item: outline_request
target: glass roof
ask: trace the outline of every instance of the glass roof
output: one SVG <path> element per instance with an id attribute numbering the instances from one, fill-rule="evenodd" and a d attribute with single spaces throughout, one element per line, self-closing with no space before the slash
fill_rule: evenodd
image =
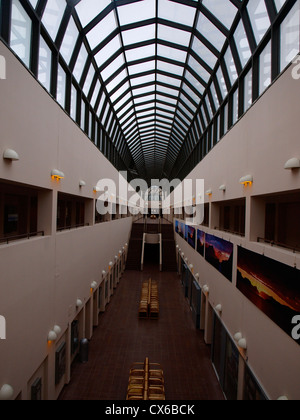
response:
<path id="1" fill-rule="evenodd" d="M 228 0 L 210 1 L 203 1 L 201 8 L 198 1 L 177 2 L 166 0 L 148 0 L 124 2 L 81 0 L 75 8 L 103 80 L 106 84 L 106 89 L 125 135 L 126 140 L 136 163 L 137 169 L 146 168 L 148 177 L 161 177 L 166 158 L 175 162 L 178 153 L 191 124 L 217 60 L 217 55 L 222 49 L 226 40 L 227 31 L 231 28 L 239 8 Z M 75 68 L 77 76 L 86 56 L 85 48 L 79 54 Z M 216 22 L 212 23 L 209 18 L 211 14 L 221 19 L 223 24 Z M 171 148 L 173 153 L 167 154 Z"/>
<path id="2" fill-rule="evenodd" d="M 145 179 L 169 177 L 191 130 L 195 133 L 188 149 L 194 146 L 215 116 L 275 18 L 276 10 L 281 8 L 286 2 L 281 0 L 84 0 L 28 0 L 32 6 L 41 13 L 41 21 L 84 95 L 86 102 L 90 104 L 109 135 L 114 130 L 113 141 L 121 155 L 124 141 L 134 161 L 134 171 Z"/>

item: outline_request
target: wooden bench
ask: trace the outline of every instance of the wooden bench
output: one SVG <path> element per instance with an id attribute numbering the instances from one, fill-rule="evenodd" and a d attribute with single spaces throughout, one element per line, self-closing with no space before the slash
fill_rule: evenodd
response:
<path id="1" fill-rule="evenodd" d="M 159 315 L 159 304 L 158 289 L 158 285 L 157 281 L 153 281 L 150 277 L 150 279 L 144 282 L 143 282 L 140 301 L 139 310 L 139 318 L 143 318 L 158 319 Z"/>
<path id="2" fill-rule="evenodd" d="M 165 400 L 164 376 L 163 371 L 160 365 L 156 363 L 150 363 L 147 357 L 143 363 L 136 363 L 131 366 L 126 400 Z"/>

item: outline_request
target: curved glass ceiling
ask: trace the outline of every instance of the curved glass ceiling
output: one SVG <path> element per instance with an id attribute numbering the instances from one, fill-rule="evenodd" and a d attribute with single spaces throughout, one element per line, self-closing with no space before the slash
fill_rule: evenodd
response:
<path id="1" fill-rule="evenodd" d="M 239 9 L 240 2 L 232 2 L 228 0 L 183 1 L 177 2 L 166 0 L 150 0 L 123 2 L 81 0 L 75 7 L 77 13 L 108 94 L 119 121 L 139 173 L 147 173 L 147 178 L 162 177 L 167 159 L 170 165 L 174 164 L 207 87 L 217 61 Z M 86 51 L 81 51 L 83 58 L 78 65 L 82 70 Z"/>
<path id="2" fill-rule="evenodd" d="M 57 80 L 55 89 L 59 90 L 69 72 L 71 77 L 68 112 L 79 123 L 89 125 L 88 131 L 92 132 L 91 124 L 94 118 L 101 124 L 118 154 L 132 174 L 146 179 L 170 177 L 175 173 L 174 166 L 185 164 L 210 126 L 214 126 L 217 142 L 223 129 L 218 126 L 230 117 L 233 124 L 238 118 L 241 108 L 240 92 L 244 95 L 245 110 L 251 105 L 253 86 L 252 73 L 245 74 L 258 47 L 271 39 L 271 26 L 288 3 L 300 3 L 295 0 L 80 0 L 11 0 L 13 9 L 12 18 L 20 12 L 20 7 L 29 6 L 42 24 L 39 48 L 43 50 L 43 60 L 39 57 L 39 66 L 44 68 L 43 75 L 38 78 L 46 86 L 42 78 L 49 81 L 47 88 L 53 91 L 53 77 L 47 75 L 47 56 L 55 50 L 59 54 Z M 75 96 L 79 91 L 81 100 L 81 117 L 76 110 Z M 245 91 L 236 89 L 241 74 L 245 83 Z M 88 124 L 82 106 L 94 113 Z M 199 160 L 211 147 L 206 145 L 195 160 Z M 227 103 L 231 104 L 231 111 L 224 109 L 220 118 L 220 109 Z M 61 104 L 64 99 L 64 93 L 54 94 Z M 23 33 L 13 33 L 17 40 Z M 10 47 L 16 50 L 11 40 Z M 12 32 L 18 27 L 14 24 Z"/>

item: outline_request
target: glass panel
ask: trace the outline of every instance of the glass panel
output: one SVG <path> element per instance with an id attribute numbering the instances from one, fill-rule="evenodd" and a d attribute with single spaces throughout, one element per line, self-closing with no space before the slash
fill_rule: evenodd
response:
<path id="1" fill-rule="evenodd" d="M 237 122 L 238 118 L 238 89 L 234 92 L 233 97 L 233 122 L 231 123 L 235 124 Z"/>
<path id="2" fill-rule="evenodd" d="M 128 67 L 129 74 L 132 75 L 145 72 L 154 70 L 155 68 L 156 63 L 155 61 L 151 61 L 149 62 L 143 63 L 131 66 Z"/>
<path id="3" fill-rule="evenodd" d="M 300 1 L 297 1 L 295 5 L 281 25 L 281 46 L 280 69 L 281 71 L 292 61 L 299 52 L 299 48 L 300 40 L 299 36 L 300 24 L 300 15 L 299 13 Z"/>
<path id="4" fill-rule="evenodd" d="M 101 85 L 99 81 L 100 80 L 97 80 L 93 95 L 91 101 L 91 106 L 94 108 L 100 91 Z"/>
<path id="5" fill-rule="evenodd" d="M 37 5 L 38 1 L 39 0 L 29 0 L 33 8 L 35 9 Z"/>
<path id="6" fill-rule="evenodd" d="M 64 108 L 65 106 L 66 86 L 66 74 L 60 64 L 58 66 L 58 70 L 57 89 L 57 100 L 60 105 Z"/>
<path id="7" fill-rule="evenodd" d="M 232 25 L 237 12 L 237 8 L 229 1 L 227 0 L 203 0 L 203 4 L 207 9 L 211 11 L 214 16 L 219 19 L 220 22 L 228 28 L 226 29 L 230 29 Z"/>
<path id="8" fill-rule="evenodd" d="M 270 26 L 270 21 L 264 0 L 250 0 L 247 6 L 248 11 L 252 25 L 257 44 L 259 44 L 261 40 Z"/>
<path id="9" fill-rule="evenodd" d="M 95 59 L 99 67 L 100 67 L 115 53 L 121 48 L 121 44 L 120 37 L 116 36 L 113 40 L 109 42 L 106 46 L 101 49 L 99 53 L 95 56 Z"/>
<path id="10" fill-rule="evenodd" d="M 60 52 L 62 56 L 65 60 L 68 65 L 70 61 L 74 50 L 74 49 L 79 33 L 79 32 L 73 18 L 71 16 L 61 47 Z"/>
<path id="11" fill-rule="evenodd" d="M 52 53 L 50 49 L 45 41 L 41 36 L 40 39 L 39 60 L 38 75 L 38 79 L 48 91 L 50 91 L 51 79 L 51 71 L 52 57 Z"/>
<path id="12" fill-rule="evenodd" d="M 187 56 L 187 52 L 173 48 L 162 45 L 159 44 L 157 48 L 158 50 L 158 56 L 163 57 L 168 57 L 168 58 L 179 62 L 180 63 L 184 64 L 186 61 Z"/>
<path id="13" fill-rule="evenodd" d="M 149 25 L 139 28 L 133 29 L 126 31 L 122 31 L 123 41 L 125 46 L 129 45 L 134 44 L 138 41 L 139 42 L 147 41 L 148 40 L 155 39 L 156 27 L 155 25 Z"/>
<path id="14" fill-rule="evenodd" d="M 190 56 L 188 62 L 188 64 L 193 71 L 206 82 L 208 82 L 210 78 L 210 74 L 194 57 Z"/>
<path id="15" fill-rule="evenodd" d="M 81 119 L 80 126 L 82 130 L 85 130 L 85 124 L 86 110 L 86 106 L 84 101 L 82 99 L 81 104 Z"/>
<path id="16" fill-rule="evenodd" d="M 104 69 L 101 73 L 101 75 L 104 81 L 106 81 L 118 70 L 125 64 L 124 54 L 120 54 L 115 60 Z"/>
<path id="17" fill-rule="evenodd" d="M 168 20 L 182 24 L 190 27 L 193 25 L 195 17 L 196 9 L 192 7 L 183 5 L 181 4 L 166 0 L 159 0 L 158 4 L 159 6 L 159 17 Z"/>
<path id="18" fill-rule="evenodd" d="M 225 80 L 221 67 L 219 67 L 216 73 L 216 74 L 221 92 L 224 99 L 227 96 L 228 92 L 228 91 Z"/>
<path id="19" fill-rule="evenodd" d="M 181 66 L 179 66 L 168 63 L 162 61 L 158 61 L 157 64 L 157 69 L 163 71 L 171 73 L 179 76 L 182 77 L 184 70 L 185 69 Z M 155 68 L 154 64 L 153 67 L 154 68 Z"/>
<path id="20" fill-rule="evenodd" d="M 252 68 L 247 74 L 244 79 L 244 112 L 246 112 L 252 104 Z"/>
<path id="21" fill-rule="evenodd" d="M 152 45 L 143 47 L 142 47 L 131 49 L 126 51 L 126 57 L 128 62 L 141 59 L 145 59 L 149 57 L 154 57 L 155 55 L 156 50 L 155 48 L 155 44 Z"/>
<path id="22" fill-rule="evenodd" d="M 85 66 L 88 55 L 87 51 L 84 45 L 84 43 L 81 48 L 78 56 L 77 61 L 74 68 L 73 75 L 79 83 Z"/>
<path id="23" fill-rule="evenodd" d="M 205 89 L 203 85 L 188 71 L 186 71 L 185 76 L 185 77 L 201 95 L 203 94 Z"/>
<path id="24" fill-rule="evenodd" d="M 56 38 L 66 6 L 66 2 L 61 0 L 48 0 L 46 6 L 43 16 L 42 21 L 49 34 L 54 41 Z"/>
<path id="25" fill-rule="evenodd" d="M 91 64 L 90 67 L 89 71 L 86 78 L 85 83 L 83 87 L 83 91 L 86 96 L 88 96 L 89 91 L 91 86 L 91 84 L 95 75 L 95 70 L 93 64 Z"/>
<path id="26" fill-rule="evenodd" d="M 73 120 L 76 121 L 77 103 L 77 89 L 72 84 L 71 95 L 71 104 L 70 115 Z"/>
<path id="27" fill-rule="evenodd" d="M 259 60 L 259 94 L 260 96 L 271 83 L 272 74 L 271 73 L 271 43 L 270 41 L 261 54 Z"/>
<path id="28" fill-rule="evenodd" d="M 210 88 L 213 100 L 214 100 L 214 104 L 217 111 L 218 110 L 220 106 L 219 100 L 217 94 L 214 83 L 212 83 Z"/>
<path id="29" fill-rule="evenodd" d="M 89 32 L 87 34 L 87 38 L 91 47 L 91 49 L 93 49 L 106 39 L 117 27 L 115 16 L 115 12 L 112 12 L 107 16 Z"/>
<path id="30" fill-rule="evenodd" d="M 182 88 L 187 95 L 191 98 L 193 99 L 196 104 L 199 104 L 200 100 L 200 97 L 197 95 L 196 94 L 191 88 L 184 83 L 182 87 Z"/>
<path id="31" fill-rule="evenodd" d="M 200 41 L 199 42 L 198 38 L 194 37 L 193 43 L 192 45 L 192 49 L 202 60 L 206 62 L 208 66 L 213 70 L 215 66 L 217 61 L 217 57 Z"/>
<path id="32" fill-rule="evenodd" d="M 182 45 L 188 47 L 190 43 L 191 35 L 191 33 L 178 29 L 169 27 L 164 25 L 158 25 L 158 38 L 167 41 L 180 45 Z"/>
<path id="33" fill-rule="evenodd" d="M 226 39 L 225 35 L 207 18 L 202 14 L 201 13 L 198 23 L 197 28 L 200 33 L 218 50 L 221 51 L 222 48 Z"/>
<path id="34" fill-rule="evenodd" d="M 175 88 L 175 87 L 179 88 L 181 85 L 181 80 L 166 76 L 159 74 L 157 76 L 157 81 L 163 83 L 167 84 Z"/>
<path id="35" fill-rule="evenodd" d="M 84 27 L 92 20 L 103 10 L 111 3 L 111 0 L 81 0 L 76 6 L 76 10 L 82 25 Z"/>
<path id="36" fill-rule="evenodd" d="M 119 74 L 107 85 L 107 89 L 109 93 L 118 86 L 121 82 L 125 80 L 127 76 L 127 72 L 124 70 Z"/>
<path id="37" fill-rule="evenodd" d="M 121 26 L 142 21 L 156 17 L 156 0 L 144 0 L 139 2 L 135 2 L 132 4 L 118 7 L 118 13 L 120 21 Z M 90 1 L 96 1 L 92 0 Z"/>
<path id="38" fill-rule="evenodd" d="M 18 0 L 13 0 L 12 3 L 11 31 L 10 38 L 10 46 L 17 55 L 24 63 L 28 67 L 30 66 L 31 50 L 32 22 L 31 20 L 21 5 Z"/>
<path id="39" fill-rule="evenodd" d="M 276 6 L 277 12 L 279 12 L 284 4 L 285 4 L 287 0 L 275 0 L 275 4 Z"/>
<path id="40" fill-rule="evenodd" d="M 235 81 L 236 81 L 238 77 L 236 68 L 233 57 L 230 47 L 228 47 L 226 52 L 224 58 L 227 68 L 231 83 L 233 85 Z"/>
<path id="41" fill-rule="evenodd" d="M 234 34 L 235 43 L 236 43 L 239 55 L 241 62 L 243 68 L 251 57 L 251 52 L 247 36 L 245 31 L 244 26 L 242 21 L 241 20 Z"/>

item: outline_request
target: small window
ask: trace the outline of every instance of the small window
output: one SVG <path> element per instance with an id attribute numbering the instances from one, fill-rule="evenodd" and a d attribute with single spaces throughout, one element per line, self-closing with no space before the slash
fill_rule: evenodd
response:
<path id="1" fill-rule="evenodd" d="M 300 36 L 299 32 L 300 28 L 300 24 L 299 7 L 300 3 L 298 0 L 297 2 L 281 25 L 281 51 L 280 70 L 283 71 L 288 64 L 292 61 L 299 52 Z"/>
<path id="2" fill-rule="evenodd" d="M 48 91 L 50 91 L 51 83 L 51 72 L 52 58 L 52 54 L 51 50 L 43 38 L 41 36 L 40 41 L 39 58 L 38 79 Z"/>
<path id="3" fill-rule="evenodd" d="M 32 26 L 32 22 L 31 20 L 18 0 L 12 0 L 12 14 L 11 27 L 10 46 L 12 49 L 28 68 L 30 67 L 31 55 L 31 48 Z"/>

